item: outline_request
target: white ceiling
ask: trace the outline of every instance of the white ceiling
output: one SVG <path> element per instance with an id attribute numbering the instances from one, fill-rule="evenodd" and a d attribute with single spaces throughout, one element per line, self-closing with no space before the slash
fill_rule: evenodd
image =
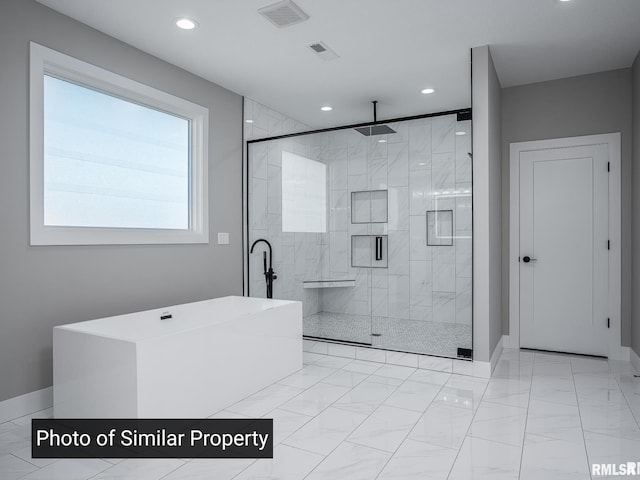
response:
<path id="1" fill-rule="evenodd" d="M 640 47 L 640 0 L 574 0 L 564 3 L 554 0 L 294 0 L 311 18 L 303 23 L 279 29 L 256 12 L 276 0 L 37 0 L 43 4 L 134 46 L 234 91 L 263 103 L 313 127 L 324 127 L 372 120 L 370 100 L 379 100 L 378 111 L 380 119 L 470 107 L 470 47 L 490 45 L 502 87 L 542 81 L 630 66 Z M 327 62 L 316 57 L 306 46 L 322 40 L 340 55 L 339 59 Z M 174 26 L 174 19 L 183 16 L 195 18 L 201 26 L 195 31 L 181 31 Z M 419 93 L 425 87 L 435 87 L 436 93 L 427 96 Z M 333 112 L 320 112 L 320 105 L 333 105 Z"/>

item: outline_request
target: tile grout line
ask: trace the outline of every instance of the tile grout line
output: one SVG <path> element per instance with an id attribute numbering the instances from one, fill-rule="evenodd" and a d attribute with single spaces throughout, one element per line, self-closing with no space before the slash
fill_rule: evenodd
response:
<path id="1" fill-rule="evenodd" d="M 295 448 L 302 451 L 307 451 L 289 445 L 285 443 L 286 439 L 302 428 L 319 415 L 323 412 L 330 407 L 327 407 L 317 414 L 318 415 L 311 416 L 303 414 L 282 408 L 283 405 L 293 399 L 320 383 L 326 378 L 341 370 L 352 362 L 349 362 L 340 368 L 330 367 L 325 367 L 321 365 L 316 365 L 325 368 L 331 369 L 334 371 L 329 373 L 324 377 L 305 388 L 301 389 L 299 393 L 293 397 L 289 399 L 284 401 L 276 406 L 264 415 L 266 415 L 267 415 L 277 409 L 279 409 L 287 412 L 310 417 L 309 420 L 295 430 L 287 437 L 281 441 L 278 445 L 284 445 L 291 448 Z M 307 366 L 314 365 L 317 363 L 316 362 L 325 359 L 321 358 L 310 364 L 305 364 L 303 361 L 303 367 L 292 374 L 285 377 L 277 382 L 266 387 L 267 388 L 272 385 L 278 384 L 284 386 L 290 387 L 292 386 L 279 383 L 283 379 L 296 374 L 302 371 Z M 254 460 L 243 469 L 231 478 L 236 478 L 253 465 L 258 461 Z M 260 393 L 258 391 L 238 401 L 231 405 L 231 406 L 236 404 L 247 399 L 256 393 Z M 225 410 L 234 413 L 238 414 L 243 415 L 242 413 L 229 410 L 229 406 L 221 410 L 221 411 Z M 330 357 L 326 354 L 316 354 L 325 357 Z M 263 414 L 260 418 L 264 418 Z M 323 459 L 318 463 L 322 463 Z M 367 375 L 371 377 L 371 374 Z M 331 385 L 330 383 L 325 385 Z M 296 386 L 291 388 L 297 388 Z M 316 453 L 314 452 L 308 452 L 311 453 Z M 260 390 L 261 391 L 265 389 Z"/>
<path id="2" fill-rule="evenodd" d="M 324 457 L 309 473 L 308 475 L 312 473 L 315 468 L 319 465 L 336 449 L 343 443 L 348 440 L 342 440 L 329 454 L 325 455 L 314 452 L 290 445 L 284 442 L 302 428 L 329 408 L 333 406 L 333 404 L 349 392 L 345 392 L 345 394 L 340 397 L 319 412 L 315 416 L 310 416 L 309 420 L 292 432 L 284 439 L 278 444 L 317 455 L 323 455 Z M 283 405 L 294 398 L 295 398 L 316 385 L 323 383 L 326 385 L 337 386 L 332 384 L 324 383 L 323 380 L 336 373 L 343 370 L 346 372 L 355 373 L 364 373 L 362 372 L 352 372 L 348 370 L 343 369 L 352 363 L 357 359 L 351 359 L 351 361 L 339 368 L 331 367 L 325 367 L 321 365 L 316 365 L 325 368 L 330 368 L 334 370 L 334 372 L 332 372 L 303 390 L 297 395 L 288 400 L 286 400 L 281 404 L 280 404 L 270 411 L 271 412 L 276 409 L 280 409 L 287 412 L 306 416 L 310 415 L 302 414 L 283 408 Z M 381 405 L 397 390 L 402 383 L 399 385 L 395 386 L 395 388 L 372 413 L 365 417 L 349 434 L 351 434 L 365 422 L 377 409 Z M 378 369 L 369 374 L 360 382 L 354 386 L 350 387 L 352 390 L 367 380 L 377 372 L 383 365 L 381 365 Z M 232 478 L 235 478 L 256 462 L 253 462 L 240 472 L 239 472 Z M 344 412 L 352 413 L 354 412 L 337 407 L 332 407 Z M 326 357 L 332 357 L 327 354 L 317 354 Z M 294 375 L 304 369 L 304 365 L 303 368 L 291 375 Z M 233 413 L 240 413 L 238 412 L 233 412 L 227 408 L 222 410 L 227 410 Z M 317 359 L 316 362 L 321 360 L 323 359 Z M 378 363 L 376 362 L 368 362 L 371 363 Z M 392 377 L 384 377 L 387 378 L 394 378 Z M 413 369 L 417 371 L 419 369 Z M 313 363 L 315 366 L 315 362 Z"/>
<path id="3" fill-rule="evenodd" d="M 411 375 L 402 381 L 403 382 L 395 387 L 393 391 L 368 415 L 359 423 L 357 427 L 352 430 L 351 433 L 326 455 L 324 459 L 309 472 L 304 478 L 306 478 L 321 464 L 338 448 L 345 442 L 355 445 L 380 451 L 380 452 L 389 453 L 391 452 L 386 451 L 373 447 L 361 445 L 348 440 L 349 436 L 371 417 L 384 403 L 386 401 L 406 382 L 410 379 Z M 396 450 L 392 453 L 390 457 L 381 469 L 376 476 L 376 478 L 380 475 L 395 453 L 406 439 L 413 429 L 418 422 L 417 420 L 413 426 L 406 435 Z M 345 412 L 353 413 L 352 411 L 340 408 L 341 407 L 332 407 Z M 427 407 L 420 417 L 421 418 L 429 407 L 433 404 L 433 399 Z M 416 413 L 415 411 L 407 409 L 400 407 L 393 407 L 400 409 L 411 412 Z M 441 385 L 438 394 L 446 384 L 446 381 L 445 384 Z M 369 377 L 373 376 L 378 371 L 375 371 L 369 375 Z M 418 368 L 414 368 L 414 372 L 412 374 L 421 369 Z M 449 374 L 449 380 L 453 374 Z M 434 384 L 428 383 L 430 385 L 439 386 Z M 384 377 L 387 378 L 395 378 L 393 377 Z M 331 403 L 330 407 L 334 405 Z M 362 384 L 365 380 L 358 385 Z M 412 368 L 414 367 L 406 367 L 408 368 Z M 376 362 L 370 362 L 373 363 L 378 363 Z M 417 382 L 420 383 L 425 383 L 423 382 Z M 426 442 L 420 442 L 423 443 L 428 443 Z M 284 444 L 288 446 L 290 445 Z"/>
<path id="4" fill-rule="evenodd" d="M 478 404 L 478 408 L 474 410 L 468 427 L 463 437 L 462 442 L 458 448 L 456 455 L 447 475 L 447 480 L 451 475 L 456 463 L 459 457 L 466 439 L 469 435 L 469 430 L 471 429 L 474 420 L 483 398 L 485 394 L 488 387 L 489 382 L 487 382 L 483 391 L 482 395 Z"/>
<path id="5" fill-rule="evenodd" d="M 41 467 L 38 466 L 33 463 L 14 454 L 15 453 L 8 453 L 4 454 L 0 455 L 0 456 L 5 455 L 14 457 L 14 458 L 29 464 L 39 470 Z M 29 474 L 28 472 L 25 476 Z"/>
<path id="6" fill-rule="evenodd" d="M 242 469 L 237 473 L 230 478 L 230 480 L 232 480 L 236 478 L 243 473 L 252 466 L 256 464 L 257 463 L 257 459 L 247 465 L 246 467 Z"/>
<path id="7" fill-rule="evenodd" d="M 581 433 L 583 441 L 583 445 L 587 464 L 587 469 L 589 478 L 592 478 L 590 465 L 589 456 L 586 444 L 584 425 L 582 419 L 582 415 L 580 407 L 580 402 L 577 393 L 577 389 L 575 383 L 575 374 L 573 368 L 573 363 L 570 358 L 569 363 L 571 370 L 571 377 L 574 388 L 576 402 L 580 421 Z"/>
<path id="8" fill-rule="evenodd" d="M 304 478 L 307 478 L 335 451 L 344 443 L 348 441 L 349 436 L 358 428 L 371 417 L 380 406 L 399 388 L 400 385 L 396 386 L 392 392 L 387 395 L 383 401 L 368 415 L 346 436 L 344 440 L 340 441 L 327 455 L 325 455 L 324 459 L 319 462 Z M 355 413 L 347 410 L 340 409 L 340 410 L 349 412 L 350 413 Z M 338 399 L 330 405 L 331 407 L 334 403 L 340 399 Z M 352 444 L 357 445 L 352 442 L 347 442 Z M 369 375 L 372 376 L 375 372 Z M 346 392 L 345 395 L 348 393 L 350 392 Z M 339 409 L 338 407 L 333 408 Z M 353 386 L 352 391 L 354 387 Z"/>
<path id="9" fill-rule="evenodd" d="M 23 461 L 39 469 L 44 467 L 41 467 L 30 461 L 22 458 L 14 454 L 15 453 L 8 452 L 7 455 L 13 456 L 13 457 Z M 51 463 L 53 463 L 57 460 L 53 459 L 55 460 Z"/>
<path id="10" fill-rule="evenodd" d="M 182 465 L 180 465 L 158 478 L 158 480 L 161 480 L 189 463 L 188 461 L 182 461 Z M 95 478 L 113 468 L 119 465 L 124 462 L 119 462 L 121 463 L 111 465 L 111 466 L 100 472 L 86 479 L 87 480 L 95 479 Z M 125 461 L 127 460 L 126 458 Z"/>
<path id="11" fill-rule="evenodd" d="M 534 354 L 533 359 L 531 370 L 531 377 L 529 385 L 528 394 L 528 398 L 527 402 L 525 423 L 523 432 L 522 441 L 522 447 L 521 451 L 519 468 L 518 473 L 518 479 L 520 479 L 522 472 L 522 464 L 524 455 L 525 447 L 527 432 L 527 428 L 528 420 L 530 412 L 531 394 L 533 387 L 534 371 L 535 373 L 536 355 L 538 354 Z"/>
<path id="12" fill-rule="evenodd" d="M 303 371 L 306 366 L 310 366 L 310 364 L 303 364 L 302 368 L 291 374 L 286 376 L 256 392 L 255 392 L 212 414 L 213 415 L 217 414 L 220 411 L 226 410 L 233 413 L 244 415 L 243 413 L 230 410 L 230 407 L 248 399 L 253 396 L 275 385 L 292 388 L 300 390 L 297 394 L 277 405 L 269 411 L 273 411 L 274 409 L 279 408 L 284 404 L 315 386 L 316 385 L 329 376 L 344 368 L 344 367 L 356 360 L 354 358 L 352 361 L 339 368 L 333 367 L 328 367 L 320 365 L 315 365 L 320 367 L 334 370 L 307 387 L 299 387 L 278 383 L 283 380 L 299 373 Z M 321 354 L 327 357 L 331 357 L 329 355 Z M 293 413 L 300 413 L 298 412 L 290 412 Z M 323 360 L 320 359 L 316 361 Z"/>
<path id="13" fill-rule="evenodd" d="M 633 408 L 632 408 L 626 393 L 623 389 L 619 379 L 618 376 L 614 375 L 615 380 L 618 387 L 619 388 L 622 395 L 628 408 L 638 427 L 640 428 L 640 415 L 637 416 Z M 635 378 L 633 376 L 629 378 Z"/>
<path id="14" fill-rule="evenodd" d="M 329 408 L 339 399 L 336 400 L 312 417 L 306 422 L 295 430 L 288 436 L 281 441 L 278 445 L 283 445 L 292 448 L 309 453 L 317 455 L 323 455 L 317 453 L 287 444 L 286 440 L 306 425 L 312 421 Z M 277 406 L 272 410 L 271 409 L 269 413 L 276 409 L 280 409 L 287 412 L 297 414 L 308 416 L 308 415 L 292 411 L 281 407 L 289 401 L 320 383 L 326 378 L 331 375 L 343 369 L 355 360 L 354 358 L 352 361 L 346 364 L 340 368 L 333 368 L 335 371 L 330 373 L 326 376 L 311 385 L 305 389 L 297 395 Z M 250 464 L 245 468 L 232 477 L 232 479 L 236 478 L 253 465 L 258 461 L 256 460 Z M 329 455 L 324 455 L 324 457 L 305 477 L 305 478 L 313 472 L 317 466 L 321 464 Z M 317 354 L 326 357 L 331 357 L 327 354 Z M 303 368 L 299 370 L 292 375 L 301 371 L 305 368 L 303 363 Z M 372 375 L 373 374 L 369 374 L 363 381 L 363 382 Z M 314 364 L 319 361 L 324 359 L 318 359 Z M 341 441 L 336 448 L 342 443 Z M 356 429 L 362 424 L 360 423 Z M 333 367 L 323 367 L 326 368 L 331 368 Z M 345 392 L 346 395 L 349 392 Z M 363 421 L 366 421 L 366 417 Z M 315 365 L 318 366 L 323 366 L 321 365 Z M 327 385 L 332 385 L 330 384 L 324 384 Z M 356 387 L 351 387 L 352 389 Z M 275 459 L 270 459 L 273 461 Z M 331 451 L 335 450 L 335 448 Z"/>
<path id="15" fill-rule="evenodd" d="M 436 394 L 429 403 L 418 419 L 409 430 L 397 447 L 375 477 L 377 480 L 382 473 L 406 440 L 420 420 L 429 408 L 434 402 L 438 395 L 442 390 L 446 384 L 445 382 L 440 388 L 436 393 Z M 398 387 L 398 388 L 405 383 L 408 379 Z M 426 444 L 429 442 L 420 442 Z M 400 406 L 396 408 L 401 408 Z"/>

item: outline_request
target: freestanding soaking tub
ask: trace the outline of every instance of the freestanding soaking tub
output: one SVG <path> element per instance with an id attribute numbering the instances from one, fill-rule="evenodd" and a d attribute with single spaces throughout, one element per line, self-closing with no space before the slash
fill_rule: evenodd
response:
<path id="1" fill-rule="evenodd" d="M 302 308 L 300 302 L 229 296 L 221 298 L 154 310 L 58 326 L 53 329 L 54 383 L 54 417 L 59 418 L 204 418 L 302 368 Z"/>

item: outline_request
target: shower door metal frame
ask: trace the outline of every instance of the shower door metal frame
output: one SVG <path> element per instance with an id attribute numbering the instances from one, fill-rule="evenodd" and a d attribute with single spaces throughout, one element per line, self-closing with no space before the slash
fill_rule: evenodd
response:
<path id="1" fill-rule="evenodd" d="M 472 108 L 466 108 L 453 110 L 409 116 L 326 128 L 267 137 L 244 141 L 244 127 L 243 129 L 243 147 L 244 157 L 242 165 L 242 172 L 243 230 L 242 234 L 243 242 L 243 296 L 250 296 L 249 236 L 250 227 L 249 218 L 249 177 L 250 145 L 252 144 L 316 134 L 385 124 L 451 115 L 457 115 L 457 121 L 472 120 Z M 421 355 L 444 358 L 457 358 L 429 353 L 420 353 L 374 347 L 361 343 L 339 340 L 305 336 L 303 333 L 303 338 L 341 344 L 358 346 L 380 350 Z M 472 307 L 471 312 L 471 351 L 473 352 L 474 340 L 473 332 L 474 314 Z M 473 161 L 471 161 L 471 191 L 473 192 L 474 177 L 473 172 Z M 474 241 L 472 241 L 472 257 L 471 272 L 473 279 L 473 271 Z M 471 296 L 471 303 L 473 306 L 474 292 L 472 281 Z M 473 361 L 473 353 L 470 358 L 463 358 L 459 357 L 456 359 Z M 244 126 L 244 96 L 243 99 L 243 106 L 242 125 Z M 471 207 L 473 212 L 473 194 L 471 200 Z M 472 217 L 472 236 L 474 230 Z M 473 128 L 470 134 L 473 138 Z"/>

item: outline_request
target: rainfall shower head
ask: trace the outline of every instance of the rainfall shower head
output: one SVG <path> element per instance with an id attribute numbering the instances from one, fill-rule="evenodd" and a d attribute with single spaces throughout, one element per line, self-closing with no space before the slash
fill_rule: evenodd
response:
<path id="1" fill-rule="evenodd" d="M 366 136 L 371 136 L 385 134 L 392 134 L 397 132 L 386 125 L 374 125 L 372 126 L 355 128 L 355 130 L 362 134 Z"/>
<path id="2" fill-rule="evenodd" d="M 372 126 L 360 127 L 354 129 L 363 135 L 368 136 L 372 136 L 386 134 L 392 134 L 397 132 L 391 128 L 387 125 L 370 125 Z M 378 121 L 377 120 L 377 101 L 372 101 L 373 105 L 374 117 L 374 122 Z"/>

